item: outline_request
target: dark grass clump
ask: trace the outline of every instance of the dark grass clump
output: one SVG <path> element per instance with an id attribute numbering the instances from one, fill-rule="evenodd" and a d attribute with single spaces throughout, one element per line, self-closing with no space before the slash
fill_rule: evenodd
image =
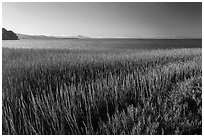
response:
<path id="1" fill-rule="evenodd" d="M 144 50 L 113 50 L 45 50 L 23 49 L 9 49 L 3 48 L 3 60 L 2 99 L 2 134 L 41 135 L 54 135 L 101 134 L 114 134 L 159 135 L 163 134 L 170 135 L 202 134 L 202 82 L 201 53 L 200 49 L 155 50 L 146 51 Z"/>

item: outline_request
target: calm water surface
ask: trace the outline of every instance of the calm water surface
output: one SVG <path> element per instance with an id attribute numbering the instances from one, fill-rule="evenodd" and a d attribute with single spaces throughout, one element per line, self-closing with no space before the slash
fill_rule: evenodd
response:
<path id="1" fill-rule="evenodd" d="M 2 45 L 3 47 L 16 48 L 52 48 L 59 49 L 57 48 L 76 49 L 110 49 L 114 48 L 119 49 L 151 49 L 172 48 L 201 48 L 202 46 L 202 40 L 151 40 L 146 40 L 126 39 L 50 39 L 24 39 L 20 40 L 4 40 L 2 41 Z"/>

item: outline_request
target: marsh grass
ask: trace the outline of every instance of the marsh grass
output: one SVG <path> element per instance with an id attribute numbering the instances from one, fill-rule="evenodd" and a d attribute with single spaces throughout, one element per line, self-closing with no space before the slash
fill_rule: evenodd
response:
<path id="1" fill-rule="evenodd" d="M 145 134 L 202 134 L 202 89 L 201 49 L 195 49 L 155 50 L 67 50 L 19 49 L 13 49 L 3 48 L 2 63 L 3 63 L 2 70 L 3 77 L 2 84 L 2 134 L 37 134 L 41 135 L 52 134 L 75 134 L 136 134 L 140 135 Z"/>

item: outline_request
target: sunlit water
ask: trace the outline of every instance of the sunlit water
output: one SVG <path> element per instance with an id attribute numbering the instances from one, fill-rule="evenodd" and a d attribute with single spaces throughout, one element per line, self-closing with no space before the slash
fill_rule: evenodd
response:
<path id="1" fill-rule="evenodd" d="M 20 40 L 4 40 L 2 41 L 2 45 L 3 47 L 16 48 L 50 48 L 59 49 L 57 48 L 64 49 L 114 49 L 151 49 L 172 48 L 201 48 L 202 46 L 202 40 L 151 40 L 146 40 L 126 39 L 50 39 L 24 39 Z"/>

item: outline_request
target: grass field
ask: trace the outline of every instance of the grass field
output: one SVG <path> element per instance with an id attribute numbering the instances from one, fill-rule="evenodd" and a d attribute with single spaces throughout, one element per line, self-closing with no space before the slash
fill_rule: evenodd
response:
<path id="1" fill-rule="evenodd" d="M 33 49 L 16 49 L 2 48 L 2 55 L 2 134 L 38 134 L 42 135 L 51 134 L 99 134 L 129 134 L 145 135 L 155 134 L 202 134 L 202 57 L 202 52 L 201 48 L 194 48 L 150 50 L 126 50 L 122 49 L 108 50 L 87 50 Z"/>

